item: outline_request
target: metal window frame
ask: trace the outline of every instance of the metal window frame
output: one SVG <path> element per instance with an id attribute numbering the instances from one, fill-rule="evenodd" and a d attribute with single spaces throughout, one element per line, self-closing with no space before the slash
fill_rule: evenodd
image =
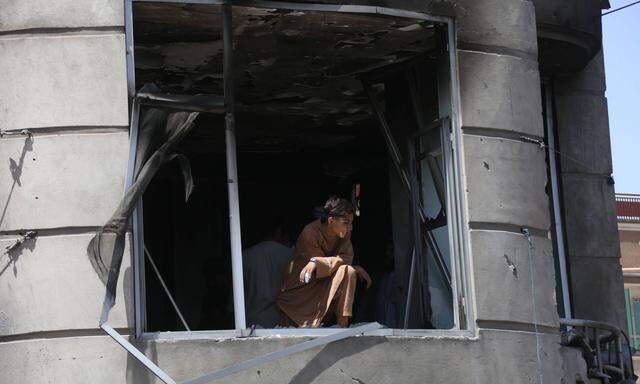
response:
<path id="1" fill-rule="evenodd" d="M 450 216 L 455 218 L 450 227 L 453 232 L 452 242 L 454 245 L 453 262 L 458 283 L 457 290 L 459 294 L 458 299 L 459 314 L 461 322 L 460 327 L 477 336 L 476 315 L 475 304 L 473 292 L 472 265 L 470 259 L 470 244 L 468 227 L 466 223 L 467 201 L 464 192 L 465 188 L 462 167 L 463 162 L 462 155 L 462 119 L 460 111 L 460 94 L 457 47 L 457 31 L 454 19 L 449 19 L 447 23 L 447 37 L 449 80 L 448 89 L 450 93 L 449 98 L 450 104 L 449 108 L 450 116 L 450 141 L 453 149 L 451 165 L 453 177 L 449 179 L 453 192 L 447 195 L 451 201 L 449 205 L 452 209 Z"/>
<path id="2" fill-rule="evenodd" d="M 133 256 L 131 262 L 133 269 L 133 280 L 134 293 L 133 297 L 134 305 L 134 330 L 136 337 L 140 336 L 146 327 L 146 314 L 144 310 L 146 306 L 144 291 L 145 277 L 144 269 L 145 265 L 143 257 L 136 257 L 141 254 L 144 247 L 142 201 L 138 201 L 132 215 L 132 234 Z M 137 145 L 139 134 L 139 121 L 141 105 L 140 101 L 136 98 L 132 96 L 131 101 L 130 127 L 129 138 L 130 143 L 129 152 L 129 157 L 125 182 L 125 193 L 132 186 L 134 179 L 135 166 L 137 155 Z"/>
<path id="3" fill-rule="evenodd" d="M 455 20 L 449 17 L 431 15 L 418 12 L 375 6 L 320 4 L 257 0 L 234 0 L 233 5 L 247 7 L 290 10 L 385 15 L 439 23 L 447 27 L 448 73 L 449 111 L 448 115 L 450 140 L 452 148 L 451 160 L 449 164 L 451 175 L 447 182 L 448 191 L 447 197 L 451 212 L 450 236 L 452 248 L 453 280 L 459 282 L 455 286 L 459 303 L 454 312 L 461 312 L 456 318 L 456 327 L 449 330 L 411 329 L 393 329 L 376 331 L 382 335 L 410 337 L 414 336 L 453 337 L 477 337 L 477 328 L 475 324 L 475 307 L 472 297 L 473 286 L 470 276 L 469 243 L 468 232 L 465 226 L 466 201 L 463 192 L 461 144 L 460 92 L 459 87 Z M 137 267 L 134 276 L 135 336 L 143 339 L 164 337 L 165 332 L 146 332 L 143 243 L 138 244 L 143 238 L 142 210 L 140 205 L 133 217 L 134 230 L 133 265 Z M 125 0 L 125 38 L 127 50 L 127 79 L 130 100 L 135 100 L 135 73 L 133 35 L 133 2 L 159 2 L 193 4 L 224 5 L 224 0 Z M 333 334 L 340 331 L 332 329 L 276 329 L 256 329 L 251 335 L 262 336 L 309 336 Z M 182 338 L 193 334 L 210 338 L 219 339 L 248 336 L 249 332 L 236 321 L 236 330 L 200 331 L 187 333 L 171 332 L 171 338 Z M 135 154 L 130 153 L 129 164 L 130 169 L 135 163 Z M 237 296 L 234 292 L 234 308 L 238 310 Z M 465 320 L 462 324 L 458 320 L 461 315 Z M 131 135 L 137 134 L 137 122 L 135 133 L 132 128 Z M 244 308 L 244 299 L 241 304 Z"/>
<path id="4" fill-rule="evenodd" d="M 433 130 L 439 131 L 443 160 L 445 185 L 446 185 L 444 206 L 447 219 L 447 228 L 449 240 L 449 250 L 451 257 L 451 267 L 455 272 L 457 263 L 454 244 L 456 240 L 456 233 L 454 228 L 458 225 L 457 218 L 450 214 L 455 208 L 451 196 L 455 194 L 455 190 L 451 179 L 455 177 L 452 164 L 453 160 L 453 148 L 451 145 L 451 135 L 450 131 L 451 123 L 449 118 L 445 117 L 428 126 L 424 126 L 408 137 L 408 141 L 409 169 L 409 176 L 412 188 L 412 202 L 415 209 L 424 209 L 419 203 L 420 199 L 419 192 L 419 182 L 415 167 L 416 160 L 413 145 L 421 137 L 429 133 Z M 461 318 L 460 309 L 457 303 L 460 296 L 458 278 L 457 274 L 452 274 L 449 282 L 445 279 L 445 284 L 449 284 L 449 288 L 452 296 L 452 301 L 453 329 L 457 330 L 462 329 L 463 322 Z M 437 251 L 438 245 L 432 236 L 433 245 L 427 243 L 427 248 L 431 248 L 431 252 Z M 414 214 L 414 227 L 419 228 L 421 223 L 418 217 Z M 422 262 L 427 263 L 427 256 L 421 256 Z M 421 237 L 418 233 L 415 241 L 420 242 Z M 415 255 L 421 255 L 417 251 Z M 425 271 L 425 266 L 421 268 Z M 441 277 L 445 277 L 441 272 Z"/>

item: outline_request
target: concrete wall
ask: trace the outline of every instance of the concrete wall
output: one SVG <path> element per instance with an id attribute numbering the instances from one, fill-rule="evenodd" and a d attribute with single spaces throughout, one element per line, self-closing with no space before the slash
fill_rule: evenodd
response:
<path id="1" fill-rule="evenodd" d="M 547 196 L 544 191 L 547 181 L 544 151 L 533 145 L 521 142 L 518 136 L 542 137 L 543 130 L 535 28 L 535 13 L 532 3 L 525 1 L 508 1 L 498 5 L 491 2 L 483 4 L 487 8 L 460 22 L 461 48 L 458 52 L 461 102 L 465 191 L 467 202 L 467 225 L 471 232 L 470 243 L 477 311 L 478 325 L 510 329 L 530 329 L 534 323 L 555 327 L 559 324 L 555 308 L 552 254 L 548 237 L 550 222 Z M 527 240 L 520 231 L 521 227 L 531 228 L 533 248 L 529 249 Z M 536 288 L 531 292 L 531 278 Z M 488 12 L 490 6 L 497 11 Z M 466 19 L 470 25 L 462 24 Z"/>
<path id="2" fill-rule="evenodd" d="M 8 131 L 30 130 L 32 136 L 6 136 L 0 139 L 0 208 L 0 246 L 4 249 L 15 242 L 23 231 L 37 230 L 37 237 L 24 243 L 21 247 L 0 258 L 0 346 L 3 356 L 14 354 L 20 361 L 17 366 L 22 370 L 46 375 L 46 367 L 38 363 L 46 358 L 47 340 L 39 353 L 22 354 L 17 345 L 30 346 L 34 338 L 60 337 L 71 343 L 77 335 L 100 333 L 97 328 L 104 288 L 88 260 L 86 249 L 93 232 L 111 215 L 123 193 L 128 150 L 128 110 L 123 20 L 123 2 L 118 0 L 68 1 L 57 2 L 0 0 L 0 129 Z M 116 307 L 112 311 L 110 325 L 125 329 L 131 326 L 131 279 L 129 251 L 127 247 Z M 23 379 L 7 373 L 6 367 L 0 375 L 0 382 L 46 382 L 52 378 Z M 64 383 L 75 380 L 71 370 L 54 379 Z M 90 356 L 92 347 L 84 350 Z"/>
<path id="3" fill-rule="evenodd" d="M 103 290 L 87 261 L 85 250 L 91 231 L 101 224 L 121 195 L 126 160 L 127 116 L 122 1 L 61 2 L 54 7 L 41 0 L 22 2 L 0 0 L 0 83 L 0 129 L 32 129 L 34 138 L 0 139 L 0 156 L 6 160 L 0 199 L 4 206 L 0 228 L 3 245 L 14 240 L 19 229 L 39 230 L 39 237 L 17 252 L 0 276 L 0 308 L 9 309 L 0 313 L 0 382 L 135 383 L 153 382 L 146 372 L 110 339 L 95 330 Z M 430 9 L 455 17 L 458 23 L 462 142 L 462 168 L 471 264 L 470 275 L 475 306 L 470 310 L 481 331 L 473 338 L 357 338 L 337 343 L 236 375 L 224 382 L 309 383 L 361 382 L 392 383 L 526 383 L 575 381 L 575 372 L 585 372 L 578 355 L 559 346 L 549 223 L 545 155 L 537 146 L 519 141 L 518 136 L 543 137 L 535 10 L 533 2 L 521 0 L 462 1 L 405 3 L 403 8 Z M 287 338 L 266 340 L 196 341 L 151 341 L 140 347 L 179 381 L 301 340 Z M 581 176 L 567 171 L 562 184 L 570 193 L 608 196 L 609 190 L 602 177 Z M 585 269 L 585 276 L 593 276 L 594 268 L 610 267 L 614 249 L 598 252 L 606 245 L 594 240 L 571 250 L 575 262 L 584 250 L 593 269 Z M 112 311 L 111 325 L 122 328 L 132 327 L 129 302 L 130 278 L 125 265 L 119 306 Z M 521 226 L 532 230 L 531 245 L 520 231 Z M 583 216 L 567 207 L 574 224 Z M 610 288 L 604 285 L 590 291 L 596 296 Z M 578 136 L 574 145 L 585 145 Z"/>
<path id="4" fill-rule="evenodd" d="M 583 71 L 573 75 L 557 78 L 554 85 L 559 150 L 568 156 L 560 157 L 565 229 L 567 240 L 568 264 L 574 317 L 608 322 L 625 329 L 626 322 L 615 204 L 614 186 L 611 178 L 612 166 L 605 86 L 603 56 L 599 53 Z"/>
<path id="5" fill-rule="evenodd" d="M 600 0 L 533 0 L 536 11 L 538 37 L 542 71 L 552 73 L 573 73 L 583 69 L 588 63 L 600 50 L 602 37 L 600 20 L 601 8 L 605 2 Z"/>
<path id="6" fill-rule="evenodd" d="M 485 331 L 476 339 L 369 337 L 359 337 L 334 343 L 232 375 L 216 382 L 225 383 L 307 384 L 312 383 L 450 383 L 533 384 L 542 381 L 546 383 L 575 383 L 578 376 L 586 381 L 586 369 L 576 350 L 559 347 L 556 335 L 541 335 L 538 340 L 530 333 L 510 333 L 498 331 Z M 122 353 L 117 345 L 105 336 L 85 336 L 0 344 L 0 373 L 18 383 L 45 383 L 54 378 L 59 382 L 72 383 L 126 383 L 147 384 L 161 382 L 139 366 L 138 362 Z M 304 338 L 215 340 L 202 339 L 175 341 L 156 341 L 135 344 L 178 382 L 217 370 L 230 364 L 278 350 L 295 343 L 302 342 Z M 544 350 L 540 365 L 534 357 L 537 344 Z M 23 356 L 32 356 L 27 363 Z"/>
<path id="7" fill-rule="evenodd" d="M 619 223 L 618 226 L 621 255 L 621 264 L 623 268 L 640 268 L 640 224 L 630 223 Z"/>

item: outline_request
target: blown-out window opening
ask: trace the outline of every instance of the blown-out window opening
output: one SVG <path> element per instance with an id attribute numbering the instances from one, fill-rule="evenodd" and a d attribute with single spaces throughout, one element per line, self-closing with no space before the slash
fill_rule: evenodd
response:
<path id="1" fill-rule="evenodd" d="M 352 235 L 357 262 L 370 272 L 374 278 L 373 290 L 357 288 L 352 323 L 378 322 L 391 329 L 435 330 L 466 329 L 464 266 L 463 243 L 459 236 L 461 219 L 459 207 L 448 207 L 462 197 L 456 186 L 455 121 L 452 115 L 451 89 L 451 57 L 441 41 L 446 41 L 452 24 L 370 15 L 330 13 L 305 9 L 296 13 L 234 6 L 234 23 L 245 22 L 245 30 L 263 35 L 260 26 L 268 19 L 273 39 L 264 38 L 259 54 L 243 47 L 245 36 L 234 36 L 236 153 L 231 155 L 225 124 L 222 79 L 214 65 L 223 59 L 211 51 L 206 71 L 187 61 L 207 56 L 205 41 L 216 39 L 210 23 L 201 34 L 197 22 L 203 17 L 218 18 L 211 5 L 151 4 L 136 2 L 134 8 L 137 89 L 152 81 L 158 89 L 138 91 L 136 101 L 141 104 L 141 120 L 150 110 L 199 111 L 192 130 L 178 146 L 178 151 L 190 164 L 194 188 L 188 202 L 184 198 L 184 181 L 179 160 L 168 162 L 161 168 L 145 193 L 134 226 L 135 255 L 137 328 L 140 332 L 229 330 L 220 335 L 302 334 L 315 332 L 247 321 L 245 328 L 237 324 L 238 300 L 243 300 L 246 318 L 250 318 L 249 298 L 234 297 L 231 263 L 241 261 L 230 253 L 229 204 L 238 203 L 243 253 L 263 240 L 265 216 L 285 217 L 290 246 L 304 225 L 313 219 L 311 211 L 332 193 L 357 200 L 359 212 Z M 183 25 L 174 25 L 168 38 L 151 24 L 155 15 L 169 15 L 177 7 L 193 16 Z M 323 32 L 319 52 L 332 58 L 326 64 L 321 56 L 295 55 L 295 47 L 317 31 Z M 226 166 L 230 158 L 237 161 L 237 197 L 229 199 Z M 178 41 L 181 47 L 194 47 L 180 58 L 171 56 Z M 164 65 L 150 60 L 155 50 L 164 55 Z M 388 37 L 366 37 L 368 28 Z M 397 56 L 397 44 L 405 44 L 410 48 Z M 283 73 L 299 80 L 282 84 Z M 241 281 L 245 291 L 248 285 L 246 269 Z M 347 24 L 360 39 L 349 38 Z M 340 37 L 332 28 L 342 28 Z M 155 36 L 167 40 L 160 45 Z M 179 34 L 182 26 L 189 33 Z"/>

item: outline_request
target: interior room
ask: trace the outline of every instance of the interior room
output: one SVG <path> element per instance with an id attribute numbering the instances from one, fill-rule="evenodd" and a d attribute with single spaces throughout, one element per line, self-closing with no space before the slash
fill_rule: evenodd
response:
<path id="1" fill-rule="evenodd" d="M 361 283 L 357 288 L 352 323 L 377 321 L 390 328 L 452 328 L 454 321 L 451 280 L 452 267 L 447 214 L 446 135 L 443 106 L 441 57 L 443 49 L 441 27 L 431 22 L 379 15 L 234 7 L 234 68 L 236 127 L 236 149 L 242 245 L 243 250 L 261 241 L 268 218 L 278 214 L 292 246 L 303 227 L 315 219 L 312 211 L 333 194 L 349 199 L 357 207 L 352 238 L 355 255 L 354 263 L 366 269 L 375 283 L 367 290 Z M 185 202 L 183 180 L 176 162 L 167 163 L 156 176 L 143 197 L 144 243 L 192 330 L 222 330 L 234 328 L 234 314 L 226 164 L 225 123 L 223 114 L 201 113 L 188 137 L 180 143 L 179 152 L 189 158 L 195 189 Z M 221 16 L 218 6 L 137 2 L 134 7 L 135 76 L 137 89 L 152 83 L 165 95 L 223 95 Z M 146 267 L 144 281 L 147 332 L 184 330 L 182 323 L 164 293 L 154 269 Z M 404 164 L 396 163 L 379 117 L 385 117 Z M 407 168 L 414 197 L 406 189 L 397 166 Z M 415 211 L 422 210 L 423 221 Z"/>

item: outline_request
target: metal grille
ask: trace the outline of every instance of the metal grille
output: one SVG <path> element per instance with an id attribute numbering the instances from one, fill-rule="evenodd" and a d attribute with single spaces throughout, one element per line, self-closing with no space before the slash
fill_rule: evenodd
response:
<path id="1" fill-rule="evenodd" d="M 616 212 L 618 222 L 640 223 L 640 195 L 620 194 L 616 194 Z"/>

